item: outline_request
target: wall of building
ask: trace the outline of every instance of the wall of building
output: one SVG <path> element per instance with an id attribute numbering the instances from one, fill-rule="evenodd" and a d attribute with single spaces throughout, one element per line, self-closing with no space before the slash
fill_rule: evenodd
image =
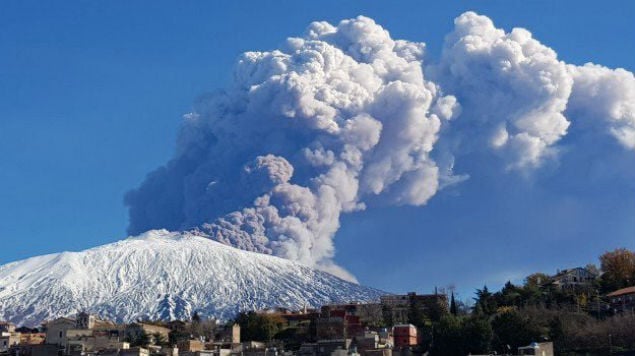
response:
<path id="1" fill-rule="evenodd" d="M 63 346 L 66 346 L 66 332 L 71 329 L 74 329 L 76 325 L 75 321 L 70 319 L 60 318 L 62 319 L 57 319 L 46 324 L 46 344 L 55 344 Z"/>

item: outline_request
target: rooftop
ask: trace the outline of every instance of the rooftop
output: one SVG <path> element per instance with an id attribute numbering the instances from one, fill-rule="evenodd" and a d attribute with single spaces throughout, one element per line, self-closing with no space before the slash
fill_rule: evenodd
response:
<path id="1" fill-rule="evenodd" d="M 606 295 L 610 297 L 623 295 L 626 294 L 630 294 L 635 293 L 635 286 L 630 286 L 632 287 L 629 287 L 617 290 Z"/>

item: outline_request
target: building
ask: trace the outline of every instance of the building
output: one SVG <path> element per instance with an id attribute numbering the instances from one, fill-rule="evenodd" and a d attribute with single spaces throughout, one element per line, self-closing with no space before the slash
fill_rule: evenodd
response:
<path id="1" fill-rule="evenodd" d="M 363 326 L 377 326 L 382 324 L 383 319 L 382 306 L 378 303 L 356 303 L 333 304 L 322 306 L 320 310 L 320 315 L 324 315 L 329 312 L 336 311 L 345 312 L 346 315 L 354 316 L 358 318 L 360 322 Z"/>
<path id="2" fill-rule="evenodd" d="M 46 334 L 44 333 L 21 333 L 20 338 L 20 344 L 25 345 L 31 345 L 44 344 L 46 339 Z"/>
<path id="3" fill-rule="evenodd" d="M 23 344 L 19 344 L 21 345 L 14 346 L 10 349 L 9 354 L 19 356 L 58 356 L 60 351 L 58 345 L 48 344 L 39 344 L 35 345 Z"/>
<path id="4" fill-rule="evenodd" d="M 131 348 L 124 350 L 119 351 L 117 354 L 120 356 L 150 356 L 150 350 L 146 348 L 138 347 L 134 347 L 136 348 Z"/>
<path id="5" fill-rule="evenodd" d="M 607 295 L 611 309 L 614 313 L 631 312 L 635 311 L 635 286 L 630 287 L 617 290 L 608 294 Z"/>
<path id="6" fill-rule="evenodd" d="M 420 295 L 412 292 L 405 295 L 388 295 L 380 297 L 380 302 L 382 309 L 384 320 L 390 324 L 402 324 L 410 322 L 409 317 L 414 312 L 432 320 L 438 319 L 441 315 L 449 313 L 448 299 L 445 294 L 436 294 Z"/>
<path id="7" fill-rule="evenodd" d="M 69 318 L 62 317 L 45 323 L 46 335 L 46 344 L 53 344 L 61 346 L 65 348 L 66 344 L 66 334 L 68 330 L 75 329 L 76 325 L 76 320 Z"/>
<path id="8" fill-rule="evenodd" d="M 186 341 L 179 342 L 177 347 L 180 352 L 194 352 L 201 351 L 205 350 L 205 346 L 203 342 L 199 340 L 186 340 Z"/>
<path id="9" fill-rule="evenodd" d="M 231 328 L 231 340 L 230 340 L 232 345 L 236 345 L 241 343 L 241 329 L 239 324 L 238 323 L 234 323 Z"/>
<path id="10" fill-rule="evenodd" d="M 322 309 L 319 317 L 315 320 L 317 340 L 345 339 L 354 337 L 363 334 L 364 329 L 358 316 L 350 314 L 345 310 L 338 309 L 334 310 L 327 307 Z"/>
<path id="11" fill-rule="evenodd" d="M 237 346 L 241 344 L 241 329 L 239 323 L 235 323 L 230 326 L 227 325 L 218 332 L 215 336 L 215 343 L 218 349 L 223 349 L 228 348 L 230 349 Z"/>
<path id="12" fill-rule="evenodd" d="M 15 332 L 15 325 L 9 322 L 0 322 L 0 332 Z"/>
<path id="13" fill-rule="evenodd" d="M 566 269 L 559 271 L 556 275 L 552 277 L 553 282 L 552 283 L 556 286 L 562 289 L 567 289 L 584 288 L 591 287 L 596 279 L 600 276 L 596 271 L 591 270 L 587 268 L 579 267 L 570 269 Z"/>
<path id="14" fill-rule="evenodd" d="M 0 352 L 6 352 L 12 347 L 20 344 L 20 333 L 12 332 L 1 332 L 0 335 Z"/>
<path id="15" fill-rule="evenodd" d="M 410 324 L 403 324 L 399 325 L 395 325 L 393 328 L 393 336 L 394 348 L 398 350 L 400 349 L 409 348 L 417 345 L 417 329 L 414 325 Z"/>
<path id="16" fill-rule="evenodd" d="M 66 340 L 66 345 L 65 349 L 67 354 L 83 354 L 107 350 L 118 351 L 130 349 L 129 343 L 123 341 L 123 339 L 118 330 L 107 331 L 101 330 L 77 329 L 72 329 L 67 331 Z"/>
<path id="17" fill-rule="evenodd" d="M 540 343 L 534 342 L 530 344 L 530 345 L 518 348 L 518 355 L 528 355 L 549 356 L 554 356 L 553 343 L 551 342 L 544 342 Z"/>
<path id="18" fill-rule="evenodd" d="M 382 356 L 391 351 L 392 344 L 381 343 L 381 339 L 379 333 L 374 331 L 367 331 L 361 336 L 357 337 L 352 340 L 351 348 L 355 348 L 355 349 L 359 354 L 364 356 L 369 355 L 378 355 Z"/>

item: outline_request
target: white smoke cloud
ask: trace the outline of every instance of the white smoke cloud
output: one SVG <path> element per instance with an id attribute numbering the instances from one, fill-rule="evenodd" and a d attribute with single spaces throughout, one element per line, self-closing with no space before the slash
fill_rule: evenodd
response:
<path id="1" fill-rule="evenodd" d="M 450 135 L 461 141 L 466 150 L 492 149 L 499 153 L 511 169 L 535 168 L 554 153 L 554 144 L 566 134 L 570 123 L 564 115 L 573 82 L 565 64 L 557 59 L 556 53 L 533 38 L 527 30 L 516 28 L 508 33 L 495 27 L 491 19 L 468 11 L 455 20 L 455 30 L 446 37 L 440 63 L 429 66 L 428 71 L 441 85 L 446 90 L 457 97 L 463 108 L 464 115 L 456 124 Z"/>
<path id="2" fill-rule="evenodd" d="M 574 80 L 573 91 L 569 100 L 569 105 L 567 111 L 571 116 L 583 121 L 581 124 L 586 126 L 594 131 L 598 130 L 612 135 L 627 149 L 635 150 L 635 77 L 632 73 L 623 69 L 612 70 L 605 67 L 589 63 L 583 66 L 568 66 L 569 71 Z"/>
<path id="3" fill-rule="evenodd" d="M 237 62 L 231 87 L 199 99 L 192 113 L 185 116 L 174 159 L 150 174 L 140 187 L 125 196 L 130 210 L 129 233 L 139 233 L 152 228 L 195 229 L 208 237 L 239 248 L 277 255 L 326 270 L 348 280 L 355 278 L 334 263 L 333 237 L 338 229 L 341 214 L 361 210 L 376 202 L 401 205 L 423 205 L 443 187 L 465 180 L 467 175 L 454 175 L 453 166 L 464 151 L 494 152 L 510 170 L 536 169 L 547 159 L 557 159 L 558 143 L 577 120 L 598 123 L 628 148 L 635 148 L 634 87 L 632 73 L 595 66 L 574 67 L 558 60 L 554 51 L 536 41 L 527 30 L 515 29 L 508 33 L 496 28 L 488 18 L 468 11 L 456 19 L 454 31 L 447 36 L 440 63 L 423 63 L 425 44 L 392 39 L 387 31 L 366 16 L 340 22 L 336 27 L 323 21 L 311 24 L 302 38 L 289 38 L 279 51 L 244 53 Z"/>

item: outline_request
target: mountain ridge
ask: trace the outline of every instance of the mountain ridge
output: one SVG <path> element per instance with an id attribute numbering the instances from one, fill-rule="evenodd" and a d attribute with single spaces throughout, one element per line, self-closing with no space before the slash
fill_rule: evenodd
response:
<path id="1" fill-rule="evenodd" d="M 138 319 L 188 319 L 194 311 L 205 317 L 228 319 L 243 310 L 265 309 L 278 306 L 299 309 L 305 306 L 314 307 L 328 303 L 377 300 L 384 292 L 345 281 L 327 273 L 281 258 L 237 249 L 189 232 L 169 232 L 165 230 L 153 230 L 137 236 L 78 252 L 64 252 L 32 257 L 0 266 L 0 320 L 7 320 L 19 325 L 34 326 L 56 317 L 72 315 L 80 311 L 87 311 L 117 322 L 128 322 Z"/>

